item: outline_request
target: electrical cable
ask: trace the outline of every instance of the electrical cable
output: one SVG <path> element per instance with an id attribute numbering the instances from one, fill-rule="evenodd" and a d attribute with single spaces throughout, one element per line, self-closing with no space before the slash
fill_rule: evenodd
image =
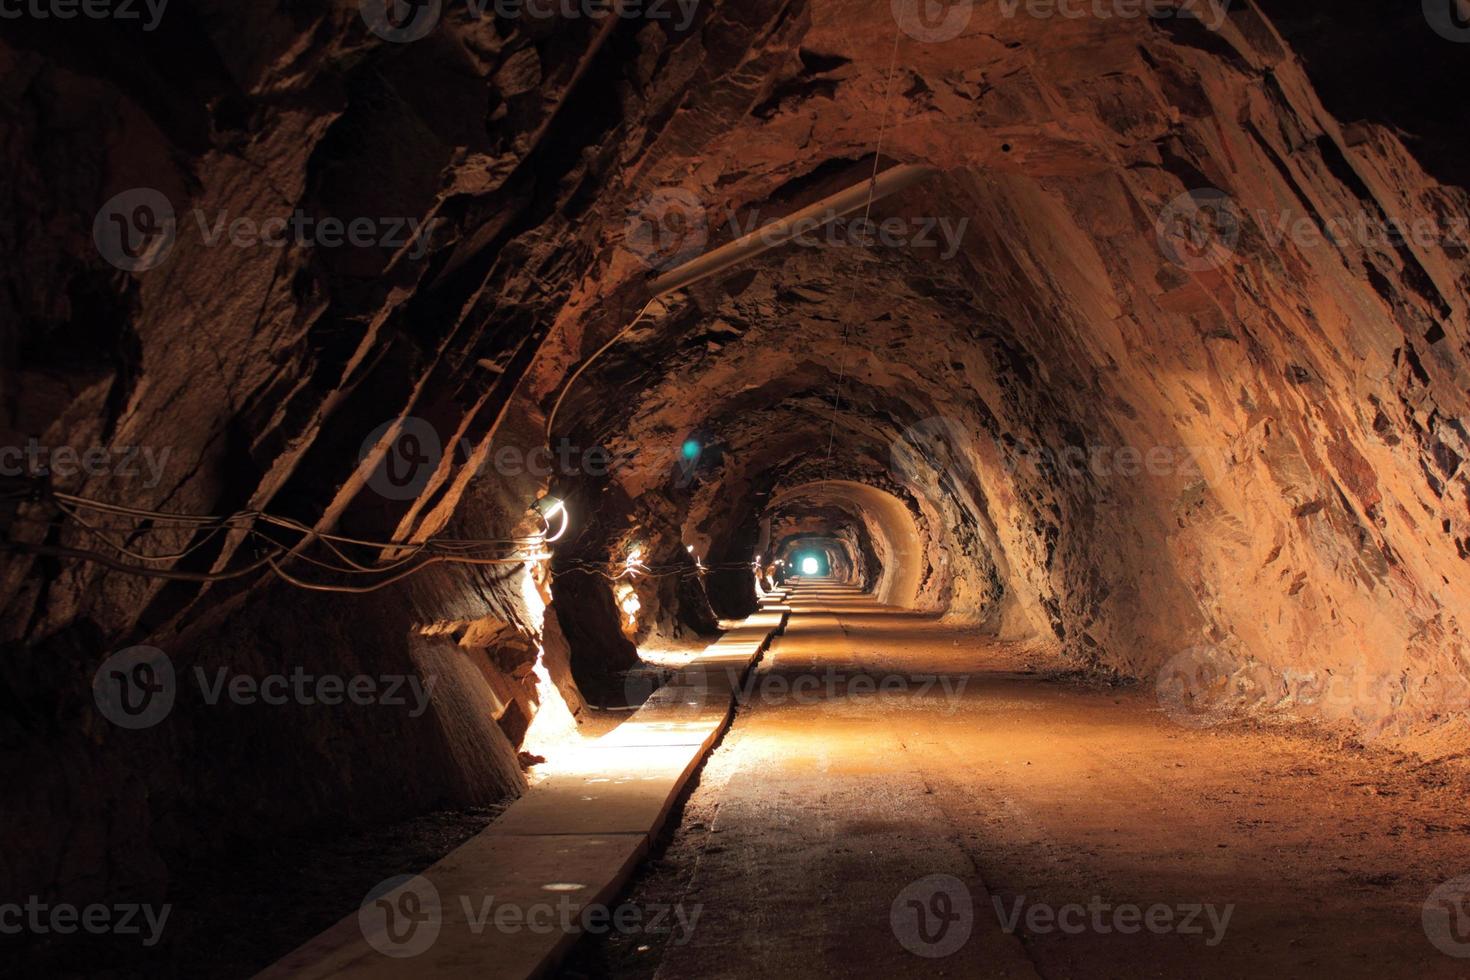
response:
<path id="1" fill-rule="evenodd" d="M 430 540 L 412 543 L 375 541 L 314 531 L 302 522 L 254 511 L 242 511 L 227 517 L 174 514 L 107 503 L 69 494 L 51 493 L 47 495 L 65 518 L 108 548 L 135 562 L 178 561 L 204 548 L 222 532 L 241 533 L 270 546 L 265 556 L 240 568 L 208 572 L 183 572 L 134 565 L 93 549 L 31 544 L 10 540 L 0 541 L 0 547 L 41 556 L 93 562 L 120 572 L 164 580 L 209 583 L 233 580 L 267 569 L 288 583 L 310 590 L 358 594 L 380 590 L 434 564 L 517 565 L 546 560 L 553 556 L 543 550 L 529 555 L 486 555 L 482 552 L 545 546 L 546 534 L 497 539 Z M 407 569 L 371 586 L 356 587 L 310 582 L 284 571 L 276 560 L 287 555 L 340 575 L 379 575 Z M 142 553 L 112 539 L 107 532 L 118 531 L 128 536 L 185 530 L 204 535 L 185 549 L 170 554 L 154 555 Z M 306 535 L 308 543 L 317 539 L 348 568 L 293 550 L 252 525 L 254 521 Z M 351 558 L 338 544 L 408 552 L 388 565 L 367 566 Z M 81 515 L 80 509 L 149 522 L 147 526 L 102 528 Z M 53 527 L 65 527 L 66 520 L 43 520 L 16 514 L 10 519 Z M 5 494 L 5 499 L 37 500 L 35 493 Z M 565 532 L 570 517 L 559 502 L 564 519 L 556 537 Z"/>
<path id="2" fill-rule="evenodd" d="M 307 582 L 292 575 L 278 566 L 272 557 L 266 559 L 275 574 L 290 584 L 305 590 L 346 594 L 364 594 L 378 591 L 414 575 L 426 567 L 444 562 L 451 562 L 481 565 L 497 565 L 524 564 L 547 559 L 551 555 L 534 555 L 521 558 L 487 559 L 456 559 L 445 556 L 436 556 L 428 558 L 414 567 L 384 581 L 368 586 L 354 587 Z"/>
<path id="3" fill-rule="evenodd" d="M 0 546 L 46 557 L 65 558 L 92 562 L 123 572 L 140 576 L 175 581 L 211 583 L 240 578 L 266 568 L 271 556 L 259 560 L 245 567 L 221 573 L 198 573 L 142 568 L 124 563 L 95 551 L 11 541 L 3 541 Z"/>
<path id="4" fill-rule="evenodd" d="M 63 493 L 53 493 L 54 499 L 87 509 L 160 521 L 198 526 L 218 525 L 244 519 L 261 520 L 341 543 L 354 544 L 377 549 L 401 548 L 411 546 L 402 542 L 390 542 L 366 540 L 314 530 L 301 522 L 268 514 L 257 510 L 240 511 L 227 517 L 201 516 L 167 513 L 106 503 Z M 457 539 L 452 543 L 459 545 L 531 544 L 541 540 L 541 535 L 530 535 L 514 538 L 476 539 Z"/>
<path id="5" fill-rule="evenodd" d="M 579 377 L 604 353 L 639 324 L 659 297 L 655 296 L 647 301 L 632 321 L 605 343 L 596 351 L 582 362 L 563 385 L 548 415 L 545 431 L 546 440 L 549 445 L 552 439 L 553 429 L 561 405 Z"/>
<path id="6" fill-rule="evenodd" d="M 221 525 L 207 531 L 202 539 L 181 551 L 165 555 L 147 555 L 136 552 L 125 546 L 115 542 L 101 529 L 95 527 L 66 505 L 58 503 L 58 508 L 77 524 L 122 556 L 138 561 L 179 561 L 208 545 L 226 527 Z M 232 528 L 230 530 L 247 530 Z"/>
<path id="7" fill-rule="evenodd" d="M 899 28 L 896 23 L 885 89 L 884 104 L 874 154 L 873 172 L 870 177 L 869 192 L 863 215 L 863 227 L 867 227 L 869 223 L 886 125 L 892 94 L 892 87 L 900 36 Z M 848 339 L 851 326 L 845 319 L 839 352 L 839 376 L 834 392 L 834 400 L 829 433 L 829 441 L 824 462 L 824 470 L 830 480 L 832 454 L 835 444 L 835 433 L 842 394 L 845 388 Z M 857 288 L 857 277 L 853 277 L 846 306 L 850 307 Z"/>

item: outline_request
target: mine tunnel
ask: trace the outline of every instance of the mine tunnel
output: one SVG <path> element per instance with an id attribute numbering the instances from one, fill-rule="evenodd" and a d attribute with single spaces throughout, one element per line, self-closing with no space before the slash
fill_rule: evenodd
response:
<path id="1" fill-rule="evenodd" d="M 1460 2 L 1309 4 L 1272 0 L 291 0 L 0 2 L 5 193 L 0 342 L 0 974 L 27 977 L 1185 977 L 1462 977 L 1470 973 L 1470 321 L 1470 171 L 1465 156 L 1470 10 Z"/>

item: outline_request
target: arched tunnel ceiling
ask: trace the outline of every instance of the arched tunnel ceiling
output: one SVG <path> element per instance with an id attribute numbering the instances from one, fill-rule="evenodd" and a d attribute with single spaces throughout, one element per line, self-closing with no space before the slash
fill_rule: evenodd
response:
<path id="1" fill-rule="evenodd" d="M 818 545 L 831 556 L 835 556 L 836 565 L 830 573 L 840 580 L 870 590 L 882 574 L 882 566 L 878 548 L 861 513 L 833 506 L 802 507 L 799 511 L 800 516 L 784 516 L 774 523 L 773 549 L 770 553 L 788 575 L 800 569 L 795 560 L 809 545 Z"/>
<path id="2" fill-rule="evenodd" d="M 869 550 L 876 558 L 882 573 L 869 586 L 882 603 L 913 609 L 918 603 L 920 582 L 928 570 L 922 541 L 912 515 L 896 497 L 869 485 L 847 480 L 824 480 L 783 489 L 771 500 L 770 509 L 777 514 L 801 514 L 819 510 L 825 506 L 835 507 L 863 523 Z"/>
<path id="3" fill-rule="evenodd" d="M 272 7 L 179 26 L 221 60 L 181 96 L 166 85 L 125 87 L 116 179 L 149 179 L 174 200 L 253 214 L 241 173 L 265 173 L 289 206 L 338 213 L 376 209 L 385 198 L 438 224 L 422 255 L 211 249 L 186 227 L 173 261 L 103 305 L 125 364 L 94 363 L 25 407 L 40 423 L 166 444 L 189 463 L 161 486 L 126 488 L 128 503 L 208 514 L 248 507 L 367 536 L 513 535 L 548 482 L 573 483 L 587 553 L 619 561 L 635 531 L 667 562 L 695 543 L 710 562 L 748 563 L 761 535 L 757 515 L 781 486 L 838 478 L 889 490 L 909 509 L 932 556 L 918 603 L 1048 638 L 1083 659 L 1145 675 L 1182 643 L 1205 636 L 1282 677 L 1293 658 L 1368 644 L 1380 654 L 1337 670 L 1457 669 L 1444 652 L 1466 605 L 1467 505 L 1464 268 L 1454 243 L 1278 242 L 1274 217 L 1449 216 L 1465 211 L 1465 194 L 1427 176 L 1390 125 L 1340 120 L 1323 107 L 1305 67 L 1252 2 L 1210 6 L 1217 19 L 1008 16 L 1006 5 L 965 5 L 957 31 L 903 30 L 888 3 L 705 3 L 696 25 L 488 24 L 454 11 L 419 45 L 380 45 L 348 10 L 322 13 L 314 29 L 333 46 L 318 58 L 288 46 L 300 27 Z M 941 175 L 875 205 L 875 219 L 916 219 L 933 246 L 785 247 L 670 296 L 580 379 L 552 433 L 616 450 L 615 473 L 601 483 L 486 471 L 491 449 L 539 445 L 539 425 L 573 370 L 643 309 L 656 273 L 637 235 L 650 200 L 673 194 L 710 244 L 868 177 L 874 161 L 937 167 Z M 235 589 L 99 576 L 78 571 L 71 602 L 25 590 L 10 613 L 18 634 L 51 634 L 84 617 L 108 634 L 191 627 Z M 422 418 L 453 446 L 414 500 L 375 494 L 367 475 L 388 440 L 347 473 L 387 418 Z M 1202 189 L 1218 189 L 1246 219 L 1225 254 L 1181 257 L 1162 219 Z M 17 303 L 41 323 L 57 321 L 61 295 L 112 295 L 116 271 L 40 248 L 29 258 L 77 279 L 68 287 L 16 283 Z M 464 619 L 488 573 L 437 568 L 410 586 L 404 613 L 417 623 Z M 115 117 L 99 86 L 57 67 L 53 110 Z M 1096 447 L 1162 461 L 1078 467 L 1059 454 Z M 675 467 L 679 440 L 697 431 L 712 448 L 688 474 Z M 19 34 L 23 61 L 40 72 L 46 40 Z M 233 538 L 200 565 L 226 568 L 240 553 Z M 391 163 L 360 151 L 369 144 L 395 147 Z M 59 220 L 44 209 L 25 218 L 39 228 Z M 257 28 L 242 48 L 235 19 Z M 118 66 L 150 63 L 132 48 Z"/>
<path id="4" fill-rule="evenodd" d="M 1436 569 L 1463 561 L 1464 488 L 1422 476 L 1435 444 L 1470 449 L 1448 419 L 1464 412 L 1463 362 L 1432 354 L 1464 329 L 1449 252 L 1387 252 L 1359 242 L 1300 248 L 1248 223 L 1224 255 L 1182 255 L 1163 218 L 1190 190 L 1221 188 L 1239 212 L 1335 214 L 1442 200 L 1386 133 L 1361 126 L 1349 134 L 1321 108 L 1302 69 L 1253 7 L 1234 9 L 1215 31 L 1176 19 L 1123 22 L 1010 20 L 983 6 L 957 39 L 905 45 L 895 71 L 899 110 L 884 121 L 892 24 L 877 8 L 837 3 L 802 28 L 799 57 L 772 62 L 760 112 L 711 127 L 711 116 L 678 118 L 646 148 L 620 214 L 635 216 L 647 195 L 675 187 L 719 242 L 731 220 L 744 229 L 865 178 L 882 128 L 884 159 L 937 166 L 942 174 L 874 205 L 871 216 L 929 230 L 928 240 L 857 246 L 791 243 L 663 299 L 577 383 L 559 429 L 609 446 L 619 462 L 614 479 L 633 523 L 707 541 L 715 559 L 745 559 L 757 538 L 757 515 L 781 488 L 828 478 L 891 491 L 913 517 L 929 554 L 916 603 L 1053 640 L 1071 653 L 1142 674 L 1195 637 L 1223 638 L 1245 665 L 1259 658 L 1283 665 L 1330 634 L 1408 637 L 1470 597 Z M 549 398 L 579 355 L 633 319 L 637 282 L 651 273 L 611 220 L 603 285 L 590 284 L 542 363 L 536 390 Z M 681 479 L 677 452 L 691 433 L 710 449 Z M 1378 591 L 1414 596 L 1386 614 Z M 1438 404 L 1415 402 L 1429 378 Z M 1382 435 L 1416 430 L 1412 444 Z M 941 229 L 963 232 L 946 249 Z"/>
<path id="5" fill-rule="evenodd" d="M 797 533 L 835 534 L 870 583 L 916 573 L 915 607 L 1054 649 L 1076 665 L 1147 678 L 1179 651 L 1206 643 L 1277 712 L 1307 674 L 1394 693 L 1355 722 L 1412 734 L 1442 723 L 1451 694 L 1469 682 L 1470 346 L 1464 242 L 1293 236 L 1283 226 L 1393 219 L 1449 227 L 1470 209 L 1441 113 L 1460 102 L 1404 73 L 1371 75 L 1373 114 L 1359 113 L 1342 76 L 1362 73 L 1319 38 L 1305 65 L 1251 0 L 1208 4 L 1219 20 L 1008 17 L 1009 4 L 953 4 L 968 16 L 953 35 L 905 32 L 882 0 L 706 0 L 689 29 L 634 20 L 476 21 L 457 3 L 420 43 L 371 36 L 353 3 L 247 4 L 199 0 L 152 39 L 79 23 L 13 24 L 0 39 L 14 81 L 5 118 L 18 229 L 0 298 L 7 440 L 168 450 L 152 479 L 92 471 L 55 484 L 82 497 L 137 509 L 106 516 L 128 545 L 173 554 L 130 569 L 79 524 L 28 485 L 10 496 L 0 627 L 26 758 L 13 787 L 29 807 L 14 863 L 29 892 L 85 875 L 55 817 L 77 799 L 98 804 L 85 839 L 120 841 L 109 876 L 157 877 L 160 851 L 201 852 L 271 814 L 283 830 L 519 791 L 518 742 L 552 686 L 577 707 L 570 662 L 627 668 L 650 633 L 708 632 L 752 593 L 752 558 Z M 190 657 L 188 667 L 289 669 L 305 647 L 315 667 L 441 675 L 444 711 L 398 729 L 361 718 L 241 719 L 222 758 L 216 721 L 187 714 L 148 747 L 89 729 L 92 672 L 106 653 L 144 642 Z M 643 310 L 661 268 L 638 238 L 653 199 L 682 201 L 707 246 L 870 177 L 875 164 L 933 166 L 938 175 L 872 207 L 931 242 L 789 245 L 667 296 L 575 382 L 551 435 L 614 453 L 609 474 L 503 467 L 496 452 L 542 450 L 548 415 L 573 373 Z M 504 544 L 541 528 L 533 502 L 561 495 L 572 519 L 553 561 L 434 565 L 391 583 L 386 569 L 288 565 L 328 591 L 298 589 L 251 557 L 260 538 L 198 529 L 199 515 L 273 514 L 272 548 L 332 532 L 382 545 L 367 563 L 436 537 Z M 433 232 L 411 248 L 223 247 L 209 236 L 223 216 L 274 219 L 295 213 L 410 218 Z M 92 245 L 105 203 L 144 184 L 169 199 L 180 218 L 170 260 L 148 271 L 123 269 Z M 434 436 L 425 481 L 386 488 L 376 477 L 406 421 Z M 1176 235 L 1203 192 L 1237 219 L 1193 252 Z M 651 569 L 637 584 L 641 622 L 625 636 L 613 580 L 636 547 Z M 899 518 L 911 521 L 922 562 L 870 564 Z M 1353 18 L 1425 30 L 1417 6 L 1358 3 Z M 869 489 L 783 503 L 794 488 L 821 482 Z M 1424 61 L 1461 66 L 1464 46 L 1447 42 Z M 288 785 L 260 756 L 294 763 Z M 159 39 L 196 56 L 158 58 Z M 343 597 L 365 577 L 382 591 Z"/>
<path id="6" fill-rule="evenodd" d="M 814 574 L 832 577 L 838 581 L 856 584 L 854 580 L 858 579 L 857 564 L 854 560 L 855 552 L 846 540 L 827 534 L 794 534 L 783 539 L 783 545 L 776 550 L 785 576 Z M 809 572 L 805 566 L 809 557 L 817 562 L 815 571 Z"/>

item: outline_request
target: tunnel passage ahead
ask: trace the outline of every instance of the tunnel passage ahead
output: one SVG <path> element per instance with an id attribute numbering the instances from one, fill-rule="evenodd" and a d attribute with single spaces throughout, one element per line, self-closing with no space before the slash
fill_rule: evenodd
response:
<path id="1" fill-rule="evenodd" d="M 1177 724 L 1139 691 L 1078 684 L 1028 650 L 889 606 L 836 582 L 800 582 L 791 597 L 792 620 L 746 687 L 735 723 L 708 763 L 667 851 L 627 897 L 635 905 L 701 908 L 696 930 L 649 944 L 649 936 L 606 940 L 580 952 L 570 969 L 662 978 L 836 975 L 913 975 L 916 969 L 942 968 L 949 977 L 1128 976 L 1145 964 L 1158 975 L 1233 978 L 1256 973 L 1266 961 L 1283 976 L 1461 976 L 1459 963 L 1425 941 L 1421 904 L 1449 867 L 1470 867 L 1470 839 L 1438 829 L 1461 804 L 1457 789 L 1421 780 L 1381 755 L 1341 754 L 1317 739 L 1244 728 L 1200 729 Z M 968 918 L 945 936 L 938 915 L 962 909 Z"/>
<path id="2" fill-rule="evenodd" d="M 1336 901 L 1399 921 L 1423 877 L 1420 826 L 1444 840 L 1445 879 L 1460 872 L 1458 810 L 1428 785 L 1383 778 L 1369 766 L 1359 787 L 1333 780 L 1357 763 L 1354 745 L 1406 753 L 1403 769 L 1438 774 L 1466 764 L 1470 739 L 1470 306 L 1461 218 L 1465 99 L 1425 98 L 1464 89 L 1466 30 L 1446 20 L 1449 3 L 1335 4 L 1331 14 L 1288 12 L 1285 0 L 1164 3 L 1209 16 L 1035 16 L 1059 5 L 950 3 L 942 25 L 914 23 L 915 0 L 700 0 L 682 25 L 642 17 L 471 17 L 463 4 L 420 4 L 414 42 L 370 19 L 382 3 L 196 1 L 155 33 L 8 4 L 1 56 L 8 169 L 20 191 L 5 197 L 17 228 L 0 236 L 0 777 L 11 845 L 0 862 L 0 894 L 135 905 L 175 894 L 210 854 L 277 854 L 280 839 L 494 805 L 519 797 L 562 727 L 570 745 L 627 700 L 625 674 L 655 674 L 755 608 L 762 566 L 792 535 L 829 539 L 832 575 L 945 625 L 893 620 L 923 632 L 983 623 L 1037 662 L 1148 686 L 1157 677 L 1201 681 L 1186 693 L 1225 716 L 1319 727 L 1344 746 L 1344 759 L 1281 762 L 1276 742 L 1259 744 L 1286 798 L 1274 800 L 1229 752 L 1221 784 L 1198 747 L 1246 745 L 1246 734 L 1149 739 L 1127 693 L 1101 697 L 987 674 L 992 656 L 1012 648 L 954 632 L 955 669 L 995 681 L 1005 696 L 971 703 L 970 730 L 903 739 L 917 767 L 962 744 L 989 767 L 955 796 L 984 802 L 1002 895 L 1058 881 L 1051 865 L 1101 864 L 1131 889 L 1130 860 L 1223 885 L 1251 879 L 1265 846 L 1333 855 L 1308 868 L 1280 859 L 1325 896 L 1320 933 L 1293 947 L 1279 928 L 1259 941 L 1289 960 L 1306 949 L 1345 973 L 1344 950 L 1380 962 L 1339 927 Z M 363 673 L 434 687 L 422 709 L 199 698 L 193 677 L 243 674 L 242 685 L 308 672 L 336 683 Z M 169 714 L 146 730 L 110 718 L 97 679 L 136 680 L 140 698 L 160 692 L 150 671 L 118 672 L 111 658 L 162 651 L 182 684 Z M 723 244 L 837 197 L 851 206 L 804 238 L 719 264 Z M 419 229 L 410 243 L 295 239 L 304 224 Z M 898 657 L 911 644 L 884 609 L 837 610 Z M 840 862 L 870 825 L 848 819 L 828 842 Z M 1156 818 L 1120 814 L 1123 798 L 1193 832 L 1180 844 Z M 1345 842 L 1287 820 L 1293 802 Z M 1380 797 L 1391 796 L 1414 821 L 1388 823 Z M 289 222 L 294 236 L 263 242 L 255 230 Z M 986 742 L 998 718 L 1020 743 Z M 1022 760 L 1014 752 L 1044 738 L 1060 740 Z"/>
<path id="3" fill-rule="evenodd" d="M 824 480 L 790 487 L 772 498 L 771 509 L 776 514 L 789 513 L 799 515 L 806 509 L 836 508 L 862 523 L 866 533 L 863 538 L 871 550 L 872 566 L 878 569 L 876 580 L 865 584 L 881 603 L 912 609 L 918 605 L 920 583 L 924 574 L 924 550 L 912 515 L 899 499 L 876 487 L 848 480 Z M 820 574 L 827 574 L 829 569 L 822 569 Z"/>

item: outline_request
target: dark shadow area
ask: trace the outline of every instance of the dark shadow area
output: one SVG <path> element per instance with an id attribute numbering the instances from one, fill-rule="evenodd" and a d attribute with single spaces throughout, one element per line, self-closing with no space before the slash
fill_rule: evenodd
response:
<path id="1" fill-rule="evenodd" d="M 241 842 L 177 871 L 155 917 L 165 924 L 158 944 L 144 946 L 149 930 L 146 918 L 138 917 L 143 936 L 80 935 L 22 945 L 7 937 L 0 948 L 13 963 L 27 962 L 26 972 L 5 975 L 35 977 L 106 977 L 118 980 L 150 980 L 162 976 L 195 977 L 246 980 L 346 916 L 353 914 L 370 891 L 387 878 L 421 871 L 481 831 L 506 808 L 503 804 L 432 812 L 397 823 L 312 836 L 279 835 L 268 842 Z"/>

